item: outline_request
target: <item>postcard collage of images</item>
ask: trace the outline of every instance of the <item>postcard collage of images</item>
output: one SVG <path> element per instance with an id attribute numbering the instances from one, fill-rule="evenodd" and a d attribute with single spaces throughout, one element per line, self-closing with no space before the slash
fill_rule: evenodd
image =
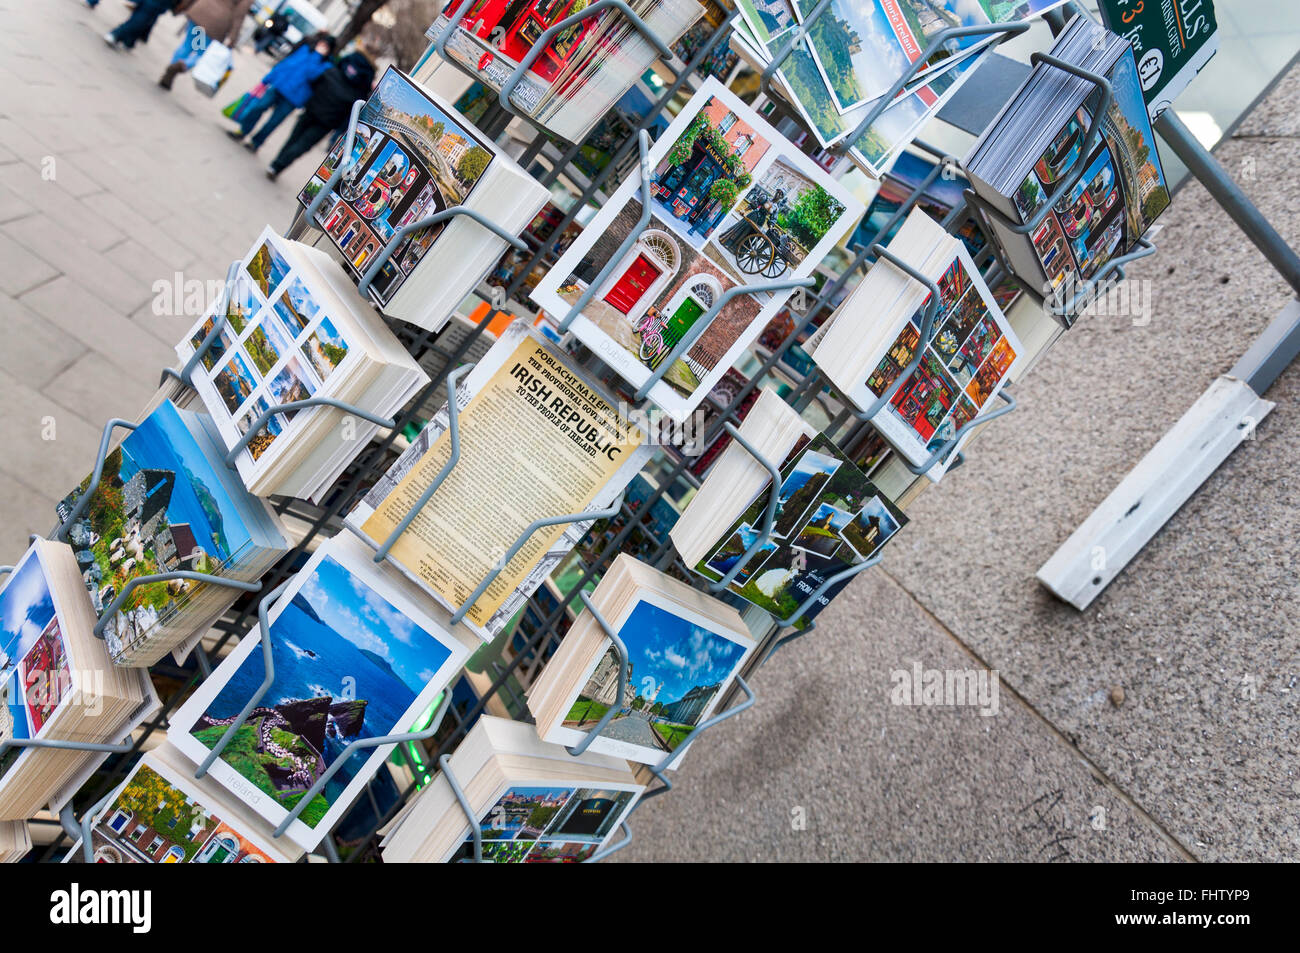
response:
<path id="1" fill-rule="evenodd" d="M 231 289 L 226 312 L 227 321 L 201 359 L 209 381 L 229 414 L 227 421 L 215 418 L 220 429 L 235 441 L 271 406 L 301 400 L 314 395 L 345 360 L 350 347 L 312 291 L 304 275 L 292 267 L 268 230 L 245 262 Z M 273 416 L 247 447 L 256 461 L 285 429 L 298 411 Z M 188 343 L 196 351 L 215 325 L 210 315 L 193 332 Z"/>
<path id="2" fill-rule="evenodd" d="M 860 217 L 865 207 L 715 79 L 709 80 L 651 149 L 651 217 L 629 250 L 619 253 L 641 217 L 640 175 L 632 174 L 530 295 L 549 314 L 563 317 L 612 263 L 571 330 L 633 384 L 640 384 L 662 363 L 702 316 L 735 287 L 804 278 Z M 784 290 L 732 296 L 682 359 L 670 366 L 650 397 L 670 415 L 682 420 L 703 398 L 793 292 Z"/>
<path id="3" fill-rule="evenodd" d="M 959 248 L 955 259 L 937 282 L 941 293 L 929 343 L 918 368 L 895 392 L 889 410 L 904 426 L 906 434 L 918 439 L 931 453 L 983 410 L 1011 369 L 1020 351 L 1020 344 L 995 305 L 992 309 L 984 285 L 964 248 Z M 885 393 L 915 356 L 923 317 L 919 309 L 905 326 L 865 384 L 877 397 Z M 884 419 L 885 436 L 893 437 L 892 419 Z"/>
<path id="4" fill-rule="evenodd" d="M 1030 221 L 1062 178 L 1070 174 L 1081 160 L 1088 163 L 1077 184 L 1047 215 L 1032 237 L 1033 246 L 1051 288 L 1058 288 L 1072 277 L 1088 280 L 1119 251 L 1131 248 L 1171 202 L 1148 117 L 1139 78 L 1132 56 L 1121 56 L 1108 74 L 1114 98 L 1102 121 L 1102 134 L 1091 156 L 1082 157 L 1092 119 L 1088 108 L 1081 108 L 1063 127 L 1012 197 L 1023 221 Z"/>
<path id="5" fill-rule="evenodd" d="M 793 454 L 793 459 L 783 467 L 778 506 L 770 538 L 745 562 L 745 554 L 759 538 L 770 493 L 763 491 L 712 553 L 707 554 L 695 568 L 705 578 L 721 579 L 741 562 L 742 566 L 729 587 L 732 591 L 783 619 L 792 613 L 827 580 L 841 571 L 872 558 L 909 520 L 825 435 L 818 435 Z M 829 588 L 794 624 L 800 627 L 809 623 L 844 584 Z"/>
<path id="6" fill-rule="evenodd" d="M 339 250 L 349 270 L 359 278 L 401 227 L 464 202 L 486 172 L 492 160 L 492 153 L 455 113 L 445 111 L 402 72 L 390 67 L 360 113 L 352 150 L 352 163 L 335 187 L 335 201 L 318 210 L 315 223 Z M 373 280 L 372 289 L 383 304 L 389 301 L 448 224 L 444 222 L 408 234 Z M 339 164 L 344 143 L 339 139 L 298 197 L 305 209 L 320 192 Z"/>
<path id="7" fill-rule="evenodd" d="M 499 863 L 577 863 L 591 857 L 613 830 L 636 795 L 636 791 L 539 785 L 514 785 L 504 793 L 480 819 L 483 859 Z M 467 840 L 449 860 L 472 857 L 472 842 Z"/>

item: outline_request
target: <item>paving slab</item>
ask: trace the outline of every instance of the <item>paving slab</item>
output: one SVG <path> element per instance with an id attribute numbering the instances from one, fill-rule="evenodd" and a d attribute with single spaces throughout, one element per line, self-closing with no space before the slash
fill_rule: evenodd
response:
<path id="1" fill-rule="evenodd" d="M 1033 580 L 1037 569 L 1213 380 L 1228 369 L 1289 298 L 1290 290 L 1198 184 L 1191 182 L 1162 219 L 1161 253 L 1129 270 L 1153 304 L 1149 324 L 1128 316 L 1085 316 L 1016 390 L 1022 407 L 974 445 L 969 464 L 922 497 L 885 561 L 887 571 L 1012 685 L 1196 856 L 1206 860 L 1278 860 L 1294 857 L 1300 841 L 1295 819 L 1300 799 L 1294 755 L 1300 735 L 1300 625 L 1300 556 L 1300 483 L 1294 474 L 1300 457 L 1300 369 L 1291 368 L 1266 396 L 1279 406 L 1095 602 L 1083 613 L 1057 602 Z M 1300 190 L 1292 173 L 1298 140 L 1291 136 L 1231 138 L 1215 153 L 1294 248 L 1300 246 Z M 1267 125 L 1300 106 L 1300 86 L 1292 74 L 1263 105 Z M 1106 699 L 1118 685 L 1127 699 L 1118 711 Z"/>
<path id="2" fill-rule="evenodd" d="M 625 861 L 824 862 L 841 861 L 1174 861 L 1187 853 L 1012 692 L 999 688 L 995 714 L 981 715 L 979 706 L 941 707 L 894 704 L 895 671 L 977 671 L 984 667 L 895 582 L 883 575 L 866 575 L 821 614 L 817 630 L 779 652 L 759 672 L 754 683 L 758 704 L 702 736 L 672 777 L 675 790 L 646 803 L 632 818 L 633 844 L 613 857 Z"/>

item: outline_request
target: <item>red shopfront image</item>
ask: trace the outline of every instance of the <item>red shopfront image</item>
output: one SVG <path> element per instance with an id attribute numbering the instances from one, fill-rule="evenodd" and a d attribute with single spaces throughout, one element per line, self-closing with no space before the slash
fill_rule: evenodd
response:
<path id="1" fill-rule="evenodd" d="M 589 5 L 589 0 L 478 0 L 461 21 L 461 25 L 501 54 L 517 63 L 531 50 L 544 31 L 572 13 L 581 11 Z M 574 54 L 580 42 L 602 19 L 603 13 L 573 25 L 557 35 L 531 67 L 531 71 L 548 81 L 554 79 Z"/>

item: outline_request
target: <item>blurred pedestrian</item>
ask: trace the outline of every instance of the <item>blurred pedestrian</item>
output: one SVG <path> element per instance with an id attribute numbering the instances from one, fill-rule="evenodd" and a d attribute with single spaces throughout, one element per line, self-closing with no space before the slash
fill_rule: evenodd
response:
<path id="1" fill-rule="evenodd" d="M 210 42 L 218 41 L 233 49 L 245 19 L 256 0 L 182 0 L 177 12 L 185 15 L 188 19 L 185 37 L 173 55 L 172 60 L 158 82 L 159 87 L 170 90 L 176 76 L 192 68 L 207 49 Z"/>
<path id="2" fill-rule="evenodd" d="M 312 83 L 332 66 L 331 57 L 335 48 L 335 39 L 326 32 L 318 32 L 273 67 L 261 80 L 267 91 L 254 103 L 245 109 L 239 120 L 240 129 L 228 131 L 228 135 L 239 141 L 250 134 L 260 118 L 269 110 L 271 114 L 260 130 L 245 143 L 246 148 L 254 152 L 261 147 L 276 128 L 296 110 L 305 106 L 312 95 Z"/>
<path id="3" fill-rule="evenodd" d="M 139 0 L 127 20 L 102 37 L 107 44 L 115 48 L 132 49 L 136 43 L 146 43 L 156 21 L 166 12 L 175 12 L 183 0 Z"/>
<path id="4" fill-rule="evenodd" d="M 290 23 L 287 17 L 281 12 L 276 12 L 264 23 L 255 30 L 253 36 L 255 52 L 260 53 L 267 52 L 275 42 L 285 34 Z"/>
<path id="5" fill-rule="evenodd" d="M 293 162 L 332 132 L 341 132 L 346 129 L 354 102 L 369 97 L 375 79 L 376 69 L 363 40 L 358 40 L 355 52 L 346 55 L 334 66 L 322 74 L 313 86 L 313 91 L 288 138 L 267 169 L 267 177 L 273 181 Z"/>

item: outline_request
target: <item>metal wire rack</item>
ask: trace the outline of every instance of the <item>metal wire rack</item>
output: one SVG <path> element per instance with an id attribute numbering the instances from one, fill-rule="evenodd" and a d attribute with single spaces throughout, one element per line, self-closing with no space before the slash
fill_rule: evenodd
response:
<path id="1" fill-rule="evenodd" d="M 585 601 L 585 594 L 616 555 L 626 550 L 650 565 L 707 589 L 708 581 L 692 574 L 677 555 L 667 535 L 674 518 L 724 443 L 737 438 L 736 429 L 761 386 L 775 387 L 794 408 L 813 417 L 850 458 L 891 479 L 903 509 L 929 481 L 890 450 L 860 412 L 841 399 L 799 347 L 883 252 L 878 243 L 920 202 L 943 169 L 955 166 L 955 159 L 920 141 L 913 148 L 937 161 L 932 173 L 907 195 L 885 223 L 861 236 L 833 267 L 822 266 L 803 309 L 781 312 L 753 348 L 742 373 L 736 372 L 703 403 L 709 419 L 702 437 L 688 447 L 662 447 L 610 516 L 597 522 L 552 579 L 535 593 L 508 631 L 471 658 L 467 670 L 442 701 L 442 715 L 416 727 L 388 760 L 394 770 L 379 772 L 321 848 L 332 861 L 363 862 L 378 860 L 378 830 L 425 784 L 483 711 L 529 721 L 523 694 L 555 650 Z M 473 324 L 459 318 L 436 334 L 391 321 L 395 333 L 432 379 L 397 416 L 389 432 L 363 450 L 318 505 L 295 499 L 273 499 L 275 510 L 301 530 L 303 539 L 263 579 L 259 594 L 243 595 L 183 666 L 165 660 L 151 669 L 163 703 L 158 715 L 137 731 L 129 750 L 113 753 L 69 805 L 57 806 L 64 831 L 37 858 L 54 861 L 65 853 L 79 828 L 74 820 L 101 803 L 167 725 L 171 714 L 237 640 L 259 624 L 259 606 L 302 566 L 314 545 L 342 530 L 342 519 L 402 450 L 404 432 L 422 425 L 442 403 L 456 372 L 490 345 L 489 325 L 504 313 L 531 313 L 528 278 L 557 258 L 561 242 L 584 208 L 614 190 L 666 109 L 687 97 L 719 60 L 731 28 L 731 11 L 721 11 L 674 56 L 652 108 L 640 120 L 614 109 L 630 130 L 598 171 L 576 167 L 584 143 L 562 143 L 528 123 L 518 162 L 554 193 L 567 183 L 583 183 L 566 207 L 553 209 L 544 238 L 525 233 L 526 248 L 508 280 L 475 291 L 482 302 Z M 729 717 L 751 703 L 753 671 L 782 646 L 813 630 L 787 632 L 784 625 L 726 592 L 719 595 L 739 608 L 761 642 L 751 661 L 716 709 Z M 500 142 L 520 135 L 502 94 L 475 123 Z M 758 93 L 754 105 L 795 142 L 803 138 L 799 121 L 782 101 Z M 991 289 L 1008 276 L 990 240 L 972 254 Z M 632 399 L 631 389 L 584 349 L 574 348 L 584 367 L 616 393 Z M 941 224 L 952 233 L 971 234 L 979 224 L 965 204 L 953 208 Z M 660 782 L 643 800 L 672 788 L 660 765 L 645 772 Z M 193 363 L 170 376 L 186 382 Z M 626 845 L 630 832 L 627 839 L 601 853 L 603 857 Z M 821 152 L 814 159 L 848 163 Z M 312 216 L 299 214 L 291 231 Z"/>

